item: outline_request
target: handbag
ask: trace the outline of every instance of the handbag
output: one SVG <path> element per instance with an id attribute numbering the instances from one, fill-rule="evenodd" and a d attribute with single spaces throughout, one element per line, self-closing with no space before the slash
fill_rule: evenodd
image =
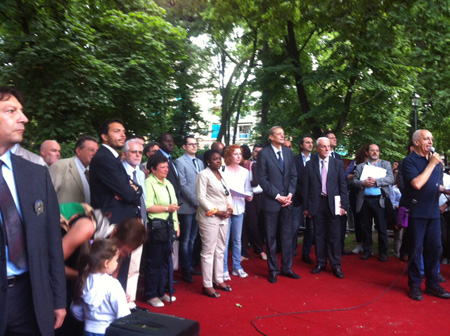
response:
<path id="1" fill-rule="evenodd" d="M 409 209 L 405 207 L 399 207 L 398 212 L 397 220 L 396 225 L 398 229 L 404 228 L 408 227 L 409 213 Z"/>
<path id="2" fill-rule="evenodd" d="M 166 220 L 158 218 L 148 219 L 150 231 L 150 239 L 151 243 L 156 244 L 161 244 L 174 241 L 177 237 L 176 232 L 174 228 L 173 214 L 169 212 L 169 218 Z M 166 188 L 169 194 L 169 202 L 171 205 L 171 198 L 169 190 L 166 185 Z"/>

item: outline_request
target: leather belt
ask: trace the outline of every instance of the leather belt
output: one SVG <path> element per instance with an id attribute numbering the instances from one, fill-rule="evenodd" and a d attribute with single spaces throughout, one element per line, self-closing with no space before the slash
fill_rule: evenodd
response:
<path id="1" fill-rule="evenodd" d="M 363 197 L 368 198 L 379 198 L 382 196 L 380 195 L 366 195 Z"/>
<path id="2" fill-rule="evenodd" d="M 22 274 L 14 276 L 8 276 L 7 279 L 7 287 L 12 288 L 10 287 L 14 287 L 16 283 L 20 281 L 29 277 L 29 273 L 27 272 Z"/>
<path id="3" fill-rule="evenodd" d="M 322 194 L 319 196 L 323 199 L 327 198 L 328 196 L 329 195 Z"/>

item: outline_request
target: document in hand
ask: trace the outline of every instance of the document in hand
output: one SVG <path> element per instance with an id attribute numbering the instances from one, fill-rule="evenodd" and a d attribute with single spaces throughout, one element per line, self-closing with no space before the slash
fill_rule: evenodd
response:
<path id="1" fill-rule="evenodd" d="M 368 165 L 364 165 L 364 167 L 362 173 L 360 177 L 360 181 L 363 181 L 370 177 L 374 178 L 375 179 L 384 178 L 386 175 L 386 169 L 379 167 Z"/>

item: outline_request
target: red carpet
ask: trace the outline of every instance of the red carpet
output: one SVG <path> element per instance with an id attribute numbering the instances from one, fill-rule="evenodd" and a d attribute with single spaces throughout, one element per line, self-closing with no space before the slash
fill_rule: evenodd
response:
<path id="1" fill-rule="evenodd" d="M 233 277 L 230 283 L 234 291 L 230 293 L 220 291 L 222 298 L 216 299 L 209 298 L 201 294 L 201 277 L 194 277 L 196 283 L 190 284 L 182 283 L 180 273 L 175 271 L 175 278 L 181 281 L 175 287 L 177 301 L 162 308 L 153 308 L 139 303 L 154 312 L 172 315 L 199 321 L 201 335 L 260 335 L 252 325 L 252 319 L 261 332 L 266 335 L 439 335 L 450 335 L 450 323 L 448 314 L 450 306 L 450 300 L 439 299 L 425 294 L 422 302 L 413 301 L 407 295 L 407 277 L 406 272 L 399 278 L 406 264 L 391 256 L 386 264 L 378 261 L 376 256 L 366 261 L 359 260 L 359 256 L 343 256 L 342 269 L 345 275 L 344 279 L 337 279 L 328 267 L 326 272 L 315 275 L 310 273 L 313 266 L 302 263 L 299 256 L 295 257 L 293 270 L 303 277 L 299 281 L 279 276 L 277 284 L 270 284 L 267 279 L 268 273 L 267 262 L 252 254 L 250 261 L 245 261 L 241 264 L 250 277 L 243 279 Z M 442 265 L 441 270 L 442 275 L 450 280 L 450 265 Z M 449 292 L 450 281 L 441 285 Z M 386 291 L 396 280 L 400 280 L 390 290 Z M 281 316 L 272 316 L 278 314 L 286 314 Z M 255 320 L 267 316 L 271 317 Z"/>

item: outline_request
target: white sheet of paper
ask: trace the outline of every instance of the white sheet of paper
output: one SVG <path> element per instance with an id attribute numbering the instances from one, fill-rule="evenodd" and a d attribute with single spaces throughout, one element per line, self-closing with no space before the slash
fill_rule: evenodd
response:
<path id="1" fill-rule="evenodd" d="M 249 194 L 248 194 L 244 192 L 239 192 L 235 190 L 230 188 L 230 193 L 231 191 L 232 196 L 245 198 L 246 197 L 250 197 L 253 195 Z"/>
<path id="2" fill-rule="evenodd" d="M 336 195 L 335 197 L 334 195 L 335 205 L 335 215 L 341 216 L 340 215 L 341 203 L 341 199 L 340 195 Z"/>
<path id="3" fill-rule="evenodd" d="M 375 179 L 384 178 L 386 175 L 386 169 L 379 167 L 368 165 L 364 165 L 364 166 L 360 179 L 360 181 L 363 181 L 370 177 L 374 178 Z"/>

